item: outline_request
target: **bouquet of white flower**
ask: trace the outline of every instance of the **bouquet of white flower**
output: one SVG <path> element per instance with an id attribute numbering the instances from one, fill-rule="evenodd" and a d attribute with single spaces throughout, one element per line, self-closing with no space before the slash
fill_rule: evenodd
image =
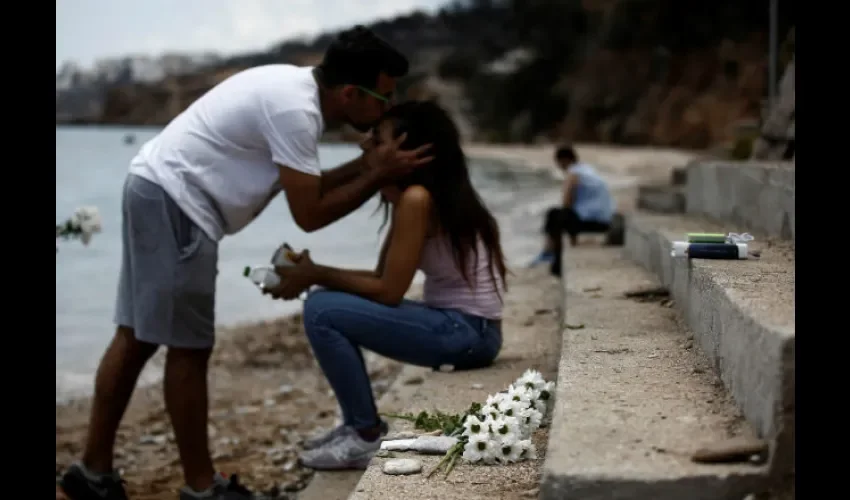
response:
<path id="1" fill-rule="evenodd" d="M 503 392 L 488 396 L 483 406 L 475 402 L 463 415 L 449 415 L 438 412 L 437 416 L 430 416 L 424 412 L 417 415 L 387 415 L 414 421 L 417 427 L 427 430 L 442 429 L 444 433 L 458 437 L 458 443 L 449 449 L 437 466 L 429 473 L 429 477 L 445 466 L 447 478 L 459 456 L 468 463 L 495 464 L 506 464 L 537 458 L 536 449 L 531 440 L 532 433 L 540 427 L 553 392 L 554 383 L 545 381 L 540 372 L 529 369 Z"/>
<path id="2" fill-rule="evenodd" d="M 92 235 L 101 231 L 102 227 L 100 215 L 96 207 L 80 207 L 75 212 L 73 216 L 63 223 L 56 225 L 56 238 L 68 239 L 75 238 L 79 238 L 85 246 L 91 241 Z"/>

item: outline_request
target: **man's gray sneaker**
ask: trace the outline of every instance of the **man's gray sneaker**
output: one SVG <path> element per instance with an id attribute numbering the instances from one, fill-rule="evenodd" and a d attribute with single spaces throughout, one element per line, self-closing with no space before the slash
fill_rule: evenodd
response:
<path id="1" fill-rule="evenodd" d="M 379 438 L 372 442 L 362 439 L 352 427 L 345 427 L 337 437 L 319 448 L 303 452 L 299 457 L 301 465 L 311 468 L 321 470 L 365 469 L 374 455 L 380 447 L 381 439 Z"/>
<path id="2" fill-rule="evenodd" d="M 303 448 L 306 450 L 310 450 L 318 448 L 328 443 L 345 432 L 346 426 L 342 424 L 329 431 L 314 437 L 308 438 L 303 442 Z"/>
<path id="3" fill-rule="evenodd" d="M 306 450 L 312 450 L 320 447 L 330 442 L 337 437 L 345 433 L 347 427 L 343 424 L 323 434 L 307 439 L 303 442 L 303 448 Z M 380 437 L 385 437 L 388 433 L 388 426 L 386 422 L 382 421 L 381 420 L 380 425 L 381 430 Z"/>

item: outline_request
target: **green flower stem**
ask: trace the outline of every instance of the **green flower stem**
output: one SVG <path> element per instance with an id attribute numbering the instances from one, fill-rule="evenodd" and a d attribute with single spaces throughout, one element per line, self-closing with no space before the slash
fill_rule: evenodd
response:
<path id="1" fill-rule="evenodd" d="M 449 460 L 454 449 L 454 447 L 449 450 L 435 467 L 429 473 L 426 477 L 426 479 L 430 479 L 431 476 L 436 472 Z"/>
<path id="2" fill-rule="evenodd" d="M 445 465 L 447 465 L 446 470 L 445 478 L 447 478 L 454 466 L 458 455 L 462 454 L 466 443 L 465 441 L 461 441 L 451 447 L 436 466 L 429 473 L 425 478 L 428 479 Z"/>
<path id="3" fill-rule="evenodd" d="M 380 413 L 381 416 L 389 418 L 394 418 L 414 422 L 416 421 L 416 416 L 409 414 L 402 414 L 384 413 Z"/>
<path id="4" fill-rule="evenodd" d="M 445 475 L 443 480 L 447 480 L 449 475 L 454 467 L 456 463 L 457 457 L 461 454 L 464 447 L 464 443 L 458 443 L 453 447 L 451 451 L 453 451 L 452 457 L 449 462 L 447 466 Z"/>

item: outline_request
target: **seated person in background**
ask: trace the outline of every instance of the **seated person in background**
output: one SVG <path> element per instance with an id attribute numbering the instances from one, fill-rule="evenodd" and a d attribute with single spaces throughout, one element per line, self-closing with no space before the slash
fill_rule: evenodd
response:
<path id="1" fill-rule="evenodd" d="M 563 187 L 563 206 L 550 208 L 546 215 L 544 230 L 546 237 L 545 248 L 533 263 L 550 261 L 552 274 L 561 276 L 562 233 L 568 234 L 571 246 L 576 246 L 579 233 L 603 233 L 609 231 L 614 214 L 614 201 L 605 182 L 591 165 L 580 161 L 572 147 L 560 147 L 556 152 L 555 158 L 559 168 L 565 172 Z"/>
<path id="2" fill-rule="evenodd" d="M 404 363 L 435 368 L 450 364 L 456 369 L 474 369 L 491 365 L 502 346 L 501 321 L 506 270 L 497 222 L 482 202 L 471 184 L 457 129 L 446 112 L 432 102 L 406 102 L 388 111 L 363 147 L 380 149 L 399 142 L 407 148 L 431 144 L 428 154 L 435 159 L 397 183 L 381 189 L 386 224 L 390 211 L 392 222 L 375 270 L 346 270 L 314 264 L 305 250 L 298 258 L 295 266 L 277 269 L 283 283 L 269 293 L 276 297 L 291 299 L 312 285 L 324 287 L 311 293 L 305 301 L 303 314 L 305 329 L 316 359 L 333 389 L 342 411 L 343 425 L 304 444 L 308 450 L 301 455 L 302 465 L 317 469 L 366 468 L 388 426 L 379 418 L 361 347 Z M 418 268 L 425 274 L 423 303 L 403 299 Z"/>

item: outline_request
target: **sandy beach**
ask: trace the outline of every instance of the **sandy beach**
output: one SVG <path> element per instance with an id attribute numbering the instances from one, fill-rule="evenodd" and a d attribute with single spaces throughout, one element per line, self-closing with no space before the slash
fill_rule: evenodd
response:
<path id="1" fill-rule="evenodd" d="M 286 497 L 286 492 L 300 491 L 310 480 L 312 472 L 298 466 L 296 456 L 303 438 L 335 425 L 338 410 L 334 397 L 312 356 L 299 315 L 271 321 L 219 328 L 210 371 L 210 427 L 211 447 L 217 468 L 223 472 L 239 474 L 252 489 Z M 118 435 L 115 464 L 127 482 L 129 495 L 136 500 L 172 499 L 183 482 L 176 447 L 164 407 L 161 383 L 137 389 Z M 672 169 L 694 159 L 698 154 L 668 150 L 577 145 L 576 149 L 583 160 L 596 164 L 604 176 L 615 185 L 621 212 L 634 206 L 633 193 L 638 182 L 667 182 Z M 80 457 L 85 436 L 90 400 L 83 398 L 56 405 L 56 475 Z M 554 147 L 549 145 L 523 147 L 470 144 L 466 147 L 467 155 L 510 163 L 519 168 L 556 170 L 552 167 Z M 520 299 L 536 288 L 536 281 L 527 279 L 527 269 L 514 269 L 506 299 L 506 313 L 523 317 L 533 316 L 536 305 Z M 387 389 L 401 368 L 399 364 L 371 353 L 365 353 L 377 398 Z M 160 352 L 152 361 L 154 369 L 160 369 L 164 352 Z"/>
<path id="2" fill-rule="evenodd" d="M 217 466 L 222 472 L 241 474 L 252 488 L 268 492 L 300 490 L 309 480 L 311 471 L 298 467 L 296 457 L 299 442 L 319 430 L 335 425 L 337 405 L 329 387 L 313 359 L 301 322 L 300 314 L 272 321 L 220 329 L 210 368 L 210 445 Z M 120 430 L 117 441 L 115 465 L 127 481 L 128 495 L 137 500 L 171 499 L 183 483 L 176 446 L 164 406 L 161 383 L 137 389 Z M 90 400 L 85 398 L 56 406 L 56 475 L 80 456 L 85 436 Z M 380 395 L 387 389 L 401 366 L 397 363 L 367 352 L 366 360 L 376 393 Z M 162 365 L 160 352 L 152 362 L 156 368 Z"/>

